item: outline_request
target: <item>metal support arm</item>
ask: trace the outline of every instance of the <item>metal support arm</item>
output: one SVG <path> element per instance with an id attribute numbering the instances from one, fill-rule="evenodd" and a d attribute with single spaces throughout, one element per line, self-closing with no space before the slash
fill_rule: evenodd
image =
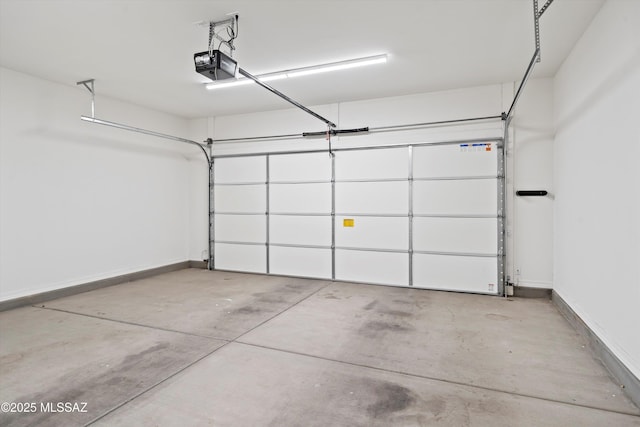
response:
<path id="1" fill-rule="evenodd" d="M 540 49 L 536 49 L 522 80 L 507 114 L 503 117 L 505 121 L 509 122 L 512 116 L 515 107 L 518 101 L 527 82 L 530 77 L 535 65 L 539 58 Z"/>
<path id="2" fill-rule="evenodd" d="M 554 0 L 548 0 L 545 4 L 540 10 L 538 13 L 538 17 L 542 16 L 542 15 L 547 9 Z"/>
<path id="3" fill-rule="evenodd" d="M 82 81 L 75 83 L 78 85 L 82 85 L 90 92 L 92 96 L 91 105 L 91 115 L 93 119 L 95 116 L 95 98 L 94 79 L 90 79 L 88 80 Z"/>
<path id="4" fill-rule="evenodd" d="M 259 85 L 290 103 L 302 110 L 322 121 L 330 127 L 335 128 L 337 125 L 322 116 L 318 114 L 289 97 L 264 82 L 260 81 L 260 79 L 241 68 L 238 68 L 238 72 L 242 75 L 252 80 Z"/>
<path id="5" fill-rule="evenodd" d="M 211 161 L 210 157 L 206 150 L 204 145 L 195 141 L 183 138 L 144 129 L 134 127 L 123 124 L 98 119 L 93 117 L 81 116 L 81 120 L 93 123 L 107 126 L 143 134 L 189 144 L 197 146 L 205 156 L 209 164 Z"/>

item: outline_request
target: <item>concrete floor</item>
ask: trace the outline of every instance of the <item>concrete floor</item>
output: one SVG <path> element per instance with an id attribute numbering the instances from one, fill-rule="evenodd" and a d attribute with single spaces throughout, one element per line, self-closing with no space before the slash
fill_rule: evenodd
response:
<path id="1" fill-rule="evenodd" d="M 227 426 L 422 426 L 640 426 L 640 411 L 626 397 L 591 354 L 584 342 L 548 301 L 494 297 L 189 269 L 0 313 L 0 402 L 36 403 L 36 413 L 0 413 L 0 426 L 42 425 L 55 426 L 92 425 L 117 426 L 147 425 L 178 426 L 206 425 Z M 41 402 L 86 402 L 86 412 L 42 412 Z"/>

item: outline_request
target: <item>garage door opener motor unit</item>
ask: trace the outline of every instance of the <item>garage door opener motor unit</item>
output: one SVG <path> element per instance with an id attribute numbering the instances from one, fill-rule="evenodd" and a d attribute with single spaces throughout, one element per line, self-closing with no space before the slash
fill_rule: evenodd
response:
<path id="1" fill-rule="evenodd" d="M 238 15 L 232 12 L 227 19 L 216 22 L 200 22 L 199 25 L 207 25 L 209 28 L 209 35 L 208 50 L 194 54 L 194 63 L 196 72 L 214 81 L 230 79 L 236 77 L 237 69 L 237 62 L 232 57 L 235 49 L 234 42 L 237 37 L 238 31 Z M 226 30 L 228 38 L 224 38 L 219 35 L 221 30 L 216 31 L 216 27 Z M 223 44 L 228 50 L 228 54 L 221 51 Z M 215 44 L 217 40 L 219 49 L 215 49 Z"/>
<path id="2" fill-rule="evenodd" d="M 210 52 L 208 51 L 193 54 L 196 72 L 214 81 L 235 78 L 237 69 L 237 63 L 229 56 L 218 50 L 214 50 Z"/>

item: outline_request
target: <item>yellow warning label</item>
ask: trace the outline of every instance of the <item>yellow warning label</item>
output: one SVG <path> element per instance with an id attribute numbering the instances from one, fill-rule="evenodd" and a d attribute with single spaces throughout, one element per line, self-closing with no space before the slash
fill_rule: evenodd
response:
<path id="1" fill-rule="evenodd" d="M 344 219 L 343 222 L 343 226 L 346 227 L 354 227 L 354 219 Z"/>

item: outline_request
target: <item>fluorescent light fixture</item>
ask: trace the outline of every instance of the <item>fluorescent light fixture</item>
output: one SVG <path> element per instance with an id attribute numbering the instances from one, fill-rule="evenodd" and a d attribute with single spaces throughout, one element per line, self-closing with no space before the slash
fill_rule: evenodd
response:
<path id="1" fill-rule="evenodd" d="M 378 64 L 387 63 L 387 54 L 354 59 L 300 68 L 281 71 L 259 75 L 257 76 L 261 81 L 266 82 L 315 74 L 336 71 L 353 68 Z M 206 84 L 206 88 L 211 90 L 226 87 L 239 86 L 254 83 L 252 80 L 243 77 L 235 80 L 229 80 L 210 83 Z"/>

